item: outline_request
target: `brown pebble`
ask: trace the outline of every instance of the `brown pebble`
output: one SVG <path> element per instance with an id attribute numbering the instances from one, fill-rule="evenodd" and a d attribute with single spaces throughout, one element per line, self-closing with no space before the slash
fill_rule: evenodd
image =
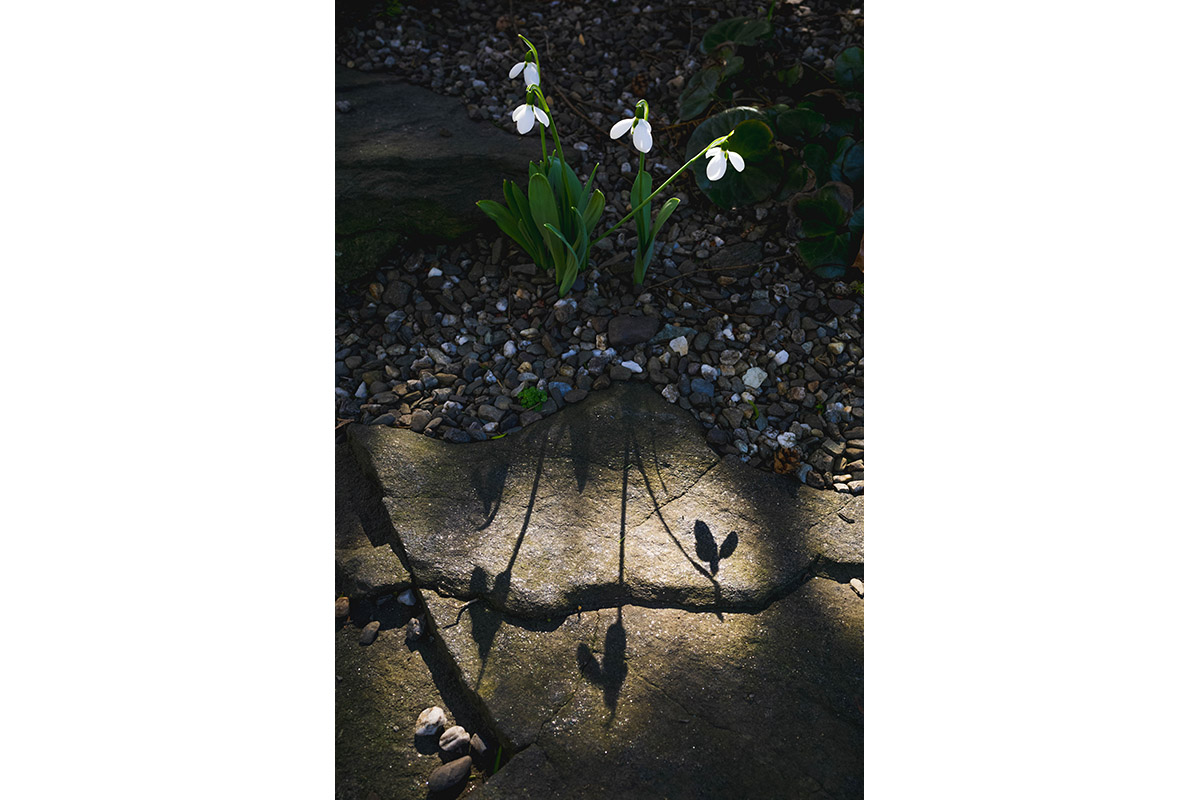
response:
<path id="1" fill-rule="evenodd" d="M 360 640 L 360 644 L 365 645 L 371 644 L 377 637 L 380 626 L 380 621 L 371 621 L 364 628 Z"/>
<path id="2" fill-rule="evenodd" d="M 342 619 L 348 616 L 350 611 L 350 602 L 348 597 L 338 597 L 336 603 L 336 619 Z"/>
<path id="3" fill-rule="evenodd" d="M 449 790 L 464 781 L 470 773 L 472 762 L 470 756 L 464 756 L 440 766 L 431 774 L 428 783 L 429 793 L 435 794 Z"/>

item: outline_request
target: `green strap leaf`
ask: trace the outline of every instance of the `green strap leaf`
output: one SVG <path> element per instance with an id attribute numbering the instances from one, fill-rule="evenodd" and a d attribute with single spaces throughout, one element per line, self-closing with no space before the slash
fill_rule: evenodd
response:
<path id="1" fill-rule="evenodd" d="M 528 237 L 521 229 L 520 223 L 509 210 L 495 201 L 483 200 L 476 203 L 481 210 L 497 223 L 502 232 L 509 236 L 521 247 L 532 256 L 536 258 L 537 254 Z"/>
<path id="2" fill-rule="evenodd" d="M 568 242 L 564 235 L 552 223 L 546 223 L 543 228 L 547 229 L 565 245 L 567 258 L 561 262 L 556 261 L 556 282 L 559 288 L 559 296 L 564 296 L 566 292 L 574 282 L 578 271 L 579 261 L 574 249 Z"/>
<path id="3" fill-rule="evenodd" d="M 592 194 L 589 202 L 582 215 L 582 221 L 588 238 L 598 223 L 602 214 L 604 206 L 604 196 L 600 189 L 596 189 Z"/>
<path id="4" fill-rule="evenodd" d="M 674 197 L 667 200 L 657 217 L 650 237 L 652 244 L 663 226 L 680 202 L 680 198 Z"/>
<path id="5" fill-rule="evenodd" d="M 585 186 L 584 185 L 582 196 L 587 196 L 591 189 L 595 175 L 600 164 L 597 162 L 592 171 Z"/>
<path id="6" fill-rule="evenodd" d="M 649 243 L 650 235 L 651 204 L 647 203 L 634 214 L 634 220 L 636 224 L 639 243 L 643 250 Z M 631 204 L 635 208 L 643 202 L 651 193 L 651 179 L 649 174 L 645 172 L 639 172 L 634 181 L 631 191 Z"/>
<path id="7" fill-rule="evenodd" d="M 530 212 L 536 228 L 539 231 L 558 273 L 560 265 L 563 261 L 563 254 L 560 242 L 546 230 L 546 225 L 559 222 L 555 198 L 549 182 L 545 175 L 537 174 L 531 178 L 529 185 L 529 196 Z"/>

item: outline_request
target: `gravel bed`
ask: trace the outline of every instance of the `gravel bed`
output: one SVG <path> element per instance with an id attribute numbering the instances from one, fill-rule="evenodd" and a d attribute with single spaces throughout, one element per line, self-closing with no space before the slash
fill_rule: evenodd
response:
<path id="1" fill-rule="evenodd" d="M 565 300 L 559 300 L 551 279 L 504 236 L 478 236 L 451 246 L 411 249 L 363 283 L 338 289 L 336 337 L 336 411 L 338 419 L 405 427 L 455 443 L 480 441 L 524 427 L 619 380 L 647 382 L 701 421 L 715 450 L 769 470 L 789 472 L 810 486 L 857 494 L 863 492 L 863 301 L 847 283 L 813 279 L 791 254 L 787 206 L 772 201 L 726 213 L 715 208 L 685 175 L 671 185 L 681 201 L 641 288 L 630 281 L 632 227 L 598 244 L 591 265 Z M 626 213 L 636 151 L 606 133 L 643 96 L 650 104 L 656 142 L 645 163 L 658 181 L 678 168 L 692 124 L 677 125 L 676 98 L 684 80 L 699 67 L 698 39 L 713 22 L 739 13 L 736 3 L 646 4 L 633 14 L 626 3 L 539 4 L 517 3 L 444 3 L 411 8 L 394 21 L 342 27 L 337 42 L 338 63 L 397 74 L 440 93 L 462 97 L 470 116 L 511 128 L 510 110 L 524 100 L 521 83 L 507 79 L 507 69 L 524 54 L 514 43 L 517 29 L 539 44 L 546 95 L 566 105 L 555 109 L 562 140 L 589 169 L 598 160 L 597 184 L 609 200 L 602 227 Z M 777 4 L 776 36 L 808 63 L 821 64 L 847 44 L 862 44 L 862 14 L 851 4 L 810 2 L 804 6 Z M 518 396 L 532 385 L 548 395 L 538 410 L 523 408 Z"/>

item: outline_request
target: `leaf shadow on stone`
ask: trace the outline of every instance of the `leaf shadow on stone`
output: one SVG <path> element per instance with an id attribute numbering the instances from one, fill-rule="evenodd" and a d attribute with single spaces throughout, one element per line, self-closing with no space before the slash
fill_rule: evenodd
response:
<path id="1" fill-rule="evenodd" d="M 715 577 L 719 568 L 719 562 L 729 558 L 737 548 L 738 536 L 735 530 L 727 535 L 718 550 L 715 538 L 707 524 L 702 520 L 696 519 L 694 526 L 694 536 L 696 544 L 696 553 L 700 560 L 709 563 L 711 575 Z"/>
<path id="2" fill-rule="evenodd" d="M 715 578 L 715 568 L 711 573 L 699 562 L 692 558 L 683 544 L 671 529 L 663 514 L 648 473 L 642 460 L 639 446 L 636 438 L 633 443 L 635 462 L 641 475 L 653 507 L 653 512 L 669 537 L 683 555 L 697 572 L 702 575 L 713 584 L 715 598 L 714 603 L 714 612 L 718 619 L 723 619 L 721 608 L 722 602 L 720 583 Z M 719 555 L 714 540 L 712 547 L 714 556 Z M 700 543 L 698 536 L 696 545 L 699 551 Z M 652 443 L 654 438 L 652 432 L 651 437 Z M 713 539 L 709 533 L 709 540 Z"/>
<path id="3" fill-rule="evenodd" d="M 623 607 L 618 607 L 617 619 L 606 630 L 602 660 L 598 660 L 588 645 L 582 642 L 577 647 L 577 660 L 580 671 L 588 681 L 601 687 L 603 691 L 604 701 L 609 710 L 609 721 L 613 720 L 620 690 L 628 674 L 628 668 L 626 660 L 627 637 L 623 622 Z"/>

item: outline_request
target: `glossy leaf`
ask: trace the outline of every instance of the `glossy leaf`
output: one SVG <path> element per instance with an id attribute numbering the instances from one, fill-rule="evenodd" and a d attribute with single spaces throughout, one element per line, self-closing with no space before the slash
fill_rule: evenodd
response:
<path id="1" fill-rule="evenodd" d="M 717 138 L 731 132 L 747 121 L 754 121 L 756 125 L 749 125 L 736 135 L 751 152 L 742 154 L 746 161 L 745 171 L 737 172 L 731 164 L 721 179 L 712 182 L 706 176 L 707 159 L 701 158 L 691 166 L 698 185 L 713 202 L 723 208 L 755 203 L 765 199 L 773 193 L 783 178 L 783 159 L 777 148 L 770 143 L 770 129 L 765 123 L 766 115 L 752 107 L 737 107 L 713 116 L 700 124 L 693 133 L 687 145 L 688 159 L 695 155 Z M 732 139 L 729 146 L 741 153 Z M 763 137 L 767 139 L 767 146 L 762 148 Z"/>
<path id="2" fill-rule="evenodd" d="M 770 24 L 764 20 L 745 17 L 738 17 L 719 22 L 708 29 L 701 42 L 701 52 L 706 53 L 715 52 L 722 44 L 729 43 L 736 45 L 755 45 L 761 40 L 771 35 L 772 29 Z"/>
<path id="3" fill-rule="evenodd" d="M 735 128 L 732 136 L 725 146 L 741 155 L 748 162 L 757 161 L 765 157 L 772 148 L 772 143 L 774 135 L 769 126 L 764 121 L 757 119 L 751 119 L 739 123 Z"/>
<path id="4" fill-rule="evenodd" d="M 759 120 L 765 122 L 768 117 L 757 109 L 752 107 L 735 107 L 714 115 L 700 123 L 690 137 L 687 146 L 687 158 L 691 158 L 705 148 L 715 139 L 731 132 L 741 123 L 747 120 Z M 705 165 L 699 162 L 699 171 L 703 173 Z"/>
<path id="5" fill-rule="evenodd" d="M 832 180 L 858 185 L 863 181 L 864 163 L 863 143 L 848 137 L 843 137 L 839 142 L 831 164 L 830 175 Z"/>
<path id="6" fill-rule="evenodd" d="M 776 118 L 776 128 L 781 138 L 793 142 L 802 142 L 818 136 L 825 127 L 826 121 L 823 115 L 807 107 L 800 107 L 782 112 Z"/>
<path id="7" fill-rule="evenodd" d="M 844 49 L 834 60 L 834 76 L 839 85 L 847 89 L 861 88 L 864 76 L 864 50 L 860 47 L 855 46 Z"/>
<path id="8" fill-rule="evenodd" d="M 709 66 L 699 71 L 690 78 L 679 100 L 680 116 L 682 122 L 696 117 L 705 111 L 715 98 L 715 92 L 721 76 L 720 70 L 716 67 Z"/>
<path id="9" fill-rule="evenodd" d="M 814 174 L 816 181 L 823 184 L 830 179 L 830 157 L 828 151 L 820 145 L 815 143 L 804 146 L 801 152 L 804 163 Z"/>
<path id="10" fill-rule="evenodd" d="M 798 241 L 795 246 L 795 251 L 808 268 L 818 276 L 827 279 L 840 277 L 845 274 L 847 266 L 850 262 L 850 237 L 845 233 Z"/>

